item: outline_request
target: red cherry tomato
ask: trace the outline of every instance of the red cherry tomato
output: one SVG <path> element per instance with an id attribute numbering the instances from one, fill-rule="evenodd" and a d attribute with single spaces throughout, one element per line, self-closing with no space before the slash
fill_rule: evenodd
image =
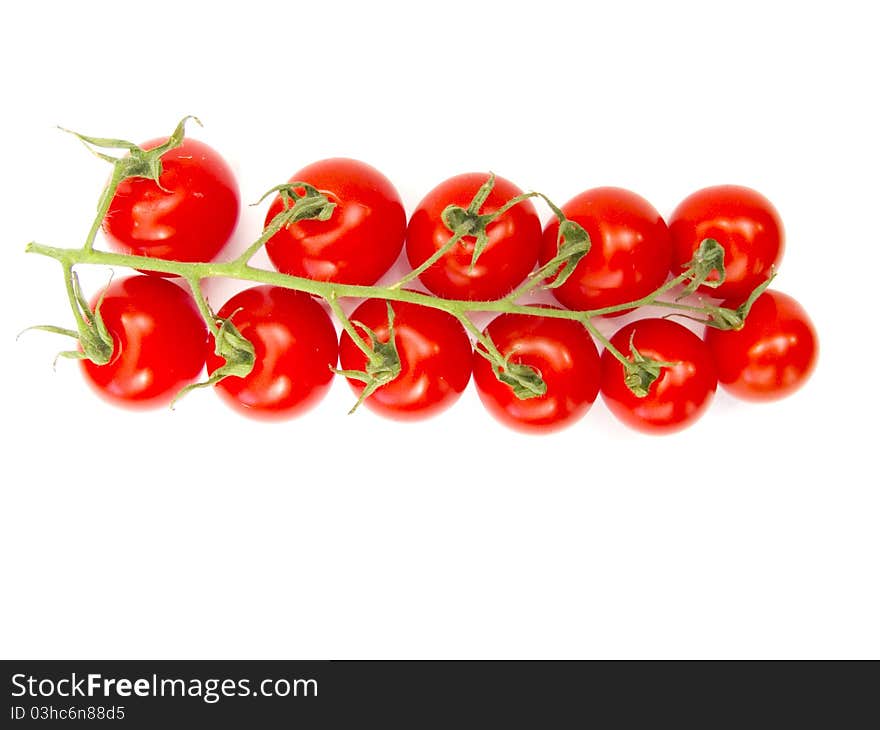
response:
<path id="1" fill-rule="evenodd" d="M 541 228 L 539 219 L 531 201 L 525 200 L 511 208 L 486 228 L 488 243 L 471 270 L 471 265 L 476 237 L 466 236 L 433 265 L 420 275 L 420 280 L 429 290 L 443 298 L 477 301 L 494 300 L 507 294 L 523 281 L 535 265 L 541 243 Z M 484 173 L 467 173 L 448 179 L 429 192 L 419 204 L 411 217 L 406 236 L 406 251 L 410 265 L 415 269 L 443 246 L 453 235 L 440 217 L 447 206 L 454 205 L 467 209 L 478 190 L 490 177 Z M 520 189 L 504 178 L 496 177 L 494 187 L 479 211 L 481 215 L 495 212 L 511 199 L 522 194 Z"/>
<path id="2" fill-rule="evenodd" d="M 731 185 L 724 185 L 705 188 L 694 193 L 681 202 L 672 214 L 669 224 L 673 243 L 672 273 L 677 276 L 690 260 L 702 241 L 707 238 L 716 239 L 724 248 L 725 281 L 716 288 L 701 286 L 700 291 L 713 297 L 745 299 L 753 289 L 767 279 L 771 268 L 779 266 L 784 250 L 784 232 L 782 222 L 775 208 L 764 196 L 749 188 Z M 713 274 L 710 280 L 717 280 L 717 275 Z"/>
<path id="3" fill-rule="evenodd" d="M 230 239 L 238 219 L 240 202 L 237 184 L 231 168 L 217 152 L 206 144 L 186 137 L 180 146 L 170 150 L 161 157 L 162 171 L 158 182 L 144 178 L 129 178 L 120 183 L 103 223 L 103 229 L 112 248 L 122 253 L 186 262 L 209 261 L 215 258 Z M 152 149 L 165 142 L 166 137 L 142 144 L 144 149 Z"/>
<path id="4" fill-rule="evenodd" d="M 621 304 L 644 297 L 662 285 L 667 277 L 671 258 L 671 244 L 666 223 L 654 207 L 641 196 L 622 188 L 602 187 L 585 191 L 563 205 L 562 210 L 568 218 L 581 225 L 590 236 L 591 247 L 562 286 L 552 289 L 557 300 L 569 309 L 580 310 L 597 309 Z M 542 265 L 557 254 L 558 220 L 554 219 L 545 227 L 540 259 Z"/>
<path id="5" fill-rule="evenodd" d="M 261 285 L 240 292 L 227 301 L 217 314 L 220 319 L 231 318 L 238 331 L 254 345 L 255 361 L 252 371 L 246 377 L 228 376 L 217 383 L 216 390 L 226 402 L 247 416 L 268 420 L 285 419 L 301 414 L 319 402 L 329 389 L 337 359 L 336 331 L 329 316 L 319 303 L 307 294 L 279 287 Z M 225 360 L 211 351 L 207 360 L 209 374 L 223 365 Z"/>
<path id="6" fill-rule="evenodd" d="M 406 230 L 406 216 L 398 193 L 390 181 L 376 169 L 360 161 L 342 158 L 333 158 L 316 162 L 297 172 L 289 182 L 306 182 L 325 194 L 337 206 L 328 221 L 304 220 L 282 229 L 267 242 L 266 250 L 275 268 L 282 273 L 318 280 L 357 285 L 372 285 L 394 264 L 401 250 Z M 271 205 L 266 218 L 266 225 L 284 208 L 279 196 Z"/>
<path id="7" fill-rule="evenodd" d="M 545 395 L 524 399 L 518 398 L 511 387 L 497 379 L 488 360 L 478 352 L 474 352 L 474 378 L 479 396 L 485 407 L 502 423 L 524 432 L 552 432 L 571 425 L 587 412 L 597 397 L 600 373 L 599 356 L 591 337 L 579 322 L 554 318 L 507 313 L 494 318 L 485 331 L 501 354 L 512 363 L 527 365 L 538 371 L 547 386 Z"/>
<path id="8" fill-rule="evenodd" d="M 113 339 L 114 350 L 110 361 L 104 365 L 96 365 L 87 359 L 81 361 L 84 374 L 100 395 L 117 404 L 139 407 L 155 407 L 169 403 L 182 388 L 196 379 L 204 366 L 207 349 L 207 328 L 190 294 L 168 280 L 147 276 L 133 276 L 113 281 L 107 288 L 100 305 L 100 314 Z M 98 301 L 97 296 L 92 303 L 93 310 Z"/>
<path id="9" fill-rule="evenodd" d="M 608 407 L 617 418 L 632 428 L 648 433 L 670 433 L 689 426 L 701 416 L 708 407 L 717 387 L 717 378 L 715 365 L 707 346 L 697 335 L 678 323 L 664 319 L 644 319 L 627 324 L 612 337 L 611 344 L 624 355 L 630 356 L 630 337 L 634 347 L 643 357 L 676 364 L 663 369 L 660 375 L 651 385 L 647 396 L 639 398 L 629 389 L 624 380 L 624 366 L 607 349 L 602 355 L 601 393 Z"/>
<path id="10" fill-rule="evenodd" d="M 437 414 L 454 403 L 465 388 L 471 376 L 471 343 L 461 324 L 452 316 L 442 311 L 409 303 L 393 302 L 395 342 L 402 369 L 396 379 L 380 387 L 365 400 L 365 405 L 381 415 L 403 420 L 421 419 Z M 361 323 L 375 332 L 381 342 L 389 342 L 387 307 L 385 300 L 371 299 L 362 303 L 351 315 L 351 320 Z M 342 369 L 363 371 L 367 363 L 366 356 L 347 333 L 343 332 L 340 341 L 340 363 Z M 356 394 L 361 395 L 365 383 L 354 379 L 348 380 Z"/>
<path id="11" fill-rule="evenodd" d="M 747 316 L 743 328 L 737 331 L 707 328 L 705 339 L 717 365 L 719 381 L 726 390 L 739 398 L 756 401 L 776 400 L 789 395 L 802 386 L 812 373 L 818 357 L 818 338 L 814 327 L 807 314 L 798 302 L 791 297 L 778 291 L 767 290 L 756 299 Z M 738 301 L 725 302 L 725 306 L 737 307 Z"/>

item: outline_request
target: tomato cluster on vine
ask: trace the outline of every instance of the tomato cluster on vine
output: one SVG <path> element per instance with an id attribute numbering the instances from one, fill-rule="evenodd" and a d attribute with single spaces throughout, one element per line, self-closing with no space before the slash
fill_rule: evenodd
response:
<path id="1" fill-rule="evenodd" d="M 276 188 L 258 241 L 240 257 L 211 271 L 204 268 L 226 249 L 239 218 L 240 194 L 230 166 L 210 146 L 182 135 L 182 123 L 175 135 L 139 145 L 110 140 L 129 152 L 124 175 L 119 160 L 99 211 L 106 240 L 119 257 L 106 259 L 144 272 L 114 281 L 88 303 L 79 294 L 69 254 L 61 260 L 74 283 L 72 301 L 78 321 L 79 356 L 87 381 L 112 402 L 150 407 L 165 404 L 193 386 L 207 367 L 208 383 L 236 410 L 257 418 L 286 419 L 312 409 L 328 391 L 335 372 L 347 378 L 359 403 L 384 416 L 409 420 L 433 416 L 456 402 L 472 378 L 482 404 L 501 422 L 524 431 L 549 431 L 573 424 L 589 410 L 600 394 L 614 416 L 639 431 L 667 433 L 690 425 L 707 410 L 719 383 L 737 398 L 766 401 L 787 396 L 803 384 L 816 364 L 817 332 L 801 306 L 789 295 L 766 288 L 782 261 L 785 233 L 778 213 L 767 199 L 750 188 L 728 185 L 701 189 L 683 200 L 667 220 L 645 198 L 622 188 L 600 187 L 585 190 L 560 207 L 487 172 L 451 176 L 426 194 L 408 218 L 394 184 L 374 167 L 353 159 L 333 158 L 311 163 Z M 606 340 L 591 320 L 629 314 L 648 303 L 702 322 L 704 335 L 667 317 L 635 318 Z M 202 275 L 225 275 L 257 282 L 214 310 L 199 288 Z M 413 271 L 396 283 L 375 286 L 404 252 Z M 272 275 L 250 265 L 250 256 L 264 245 L 274 268 Z M 523 304 L 523 296 L 542 287 L 552 292 L 555 304 Z M 555 216 L 542 227 L 533 198 L 547 201 Z M 482 330 L 467 315 L 473 310 L 497 314 Z M 96 263 L 89 239 L 77 263 Z M 364 299 L 347 315 L 337 299 Z M 80 136 L 91 145 L 108 142 Z"/>

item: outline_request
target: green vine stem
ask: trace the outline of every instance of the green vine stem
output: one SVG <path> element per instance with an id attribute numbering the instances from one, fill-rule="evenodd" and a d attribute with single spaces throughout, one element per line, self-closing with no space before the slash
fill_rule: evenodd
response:
<path id="1" fill-rule="evenodd" d="M 205 322 L 215 338 L 217 354 L 226 358 L 227 366 L 215 372 L 206 385 L 228 375 L 246 375 L 254 365 L 254 347 L 238 332 L 230 320 L 218 321 L 207 302 L 201 287 L 202 280 L 219 277 L 287 288 L 324 298 L 344 329 L 368 358 L 366 372 L 340 373 L 364 381 L 367 395 L 400 372 L 392 331 L 391 343 L 380 343 L 372 332 L 365 330 L 363 338 L 339 305 L 339 298 L 375 298 L 389 302 L 389 327 L 394 325 L 390 302 L 399 301 L 443 310 L 456 318 L 477 341 L 477 352 L 489 360 L 497 377 L 510 385 L 521 399 L 544 394 L 546 388 L 539 373 L 524 365 L 508 362 L 472 321 L 469 313 L 510 313 L 573 320 L 581 323 L 625 368 L 634 393 L 642 396 L 663 367 L 671 365 L 643 358 L 634 350 L 628 356 L 614 348 L 592 323 L 594 317 L 652 305 L 683 312 L 707 325 L 728 329 L 741 327 L 750 305 L 769 282 L 760 285 L 746 303 L 735 311 L 709 304 L 693 305 L 659 299 L 674 289 L 683 286 L 685 294 L 693 292 L 701 284 L 716 285 L 724 279 L 722 246 L 712 239 L 705 240 L 685 270 L 648 295 L 636 300 L 595 310 L 580 311 L 517 303 L 518 298 L 540 286 L 551 288 L 562 283 L 589 249 L 589 236 L 542 193 L 532 192 L 516 196 L 492 213 L 479 213 L 495 182 L 491 174 L 466 209 L 451 205 L 442 216 L 451 234 L 449 240 L 426 261 L 390 286 L 348 285 L 293 276 L 250 265 L 251 259 L 280 228 L 303 219 L 328 220 L 335 205 L 308 183 L 298 182 L 273 187 L 260 200 L 276 192 L 283 200 L 283 209 L 270 221 L 256 241 L 234 260 L 223 262 L 181 262 L 98 250 L 92 245 L 118 186 L 127 177 L 148 177 L 157 181 L 161 173 L 161 154 L 182 143 L 186 117 L 180 123 L 164 145 L 148 152 L 124 140 L 87 137 L 75 133 L 92 152 L 113 165 L 113 173 L 101 196 L 96 217 L 83 246 L 76 248 L 60 248 L 31 241 L 25 251 L 55 259 L 62 265 L 78 331 L 49 326 L 36 328 L 78 337 L 85 353 L 63 353 L 107 362 L 112 352 L 112 337 L 104 330 L 99 311 L 90 312 L 79 289 L 73 267 L 80 264 L 128 268 L 181 277 L 188 285 Z M 542 197 L 559 221 L 558 255 L 532 273 L 520 287 L 504 297 L 490 301 L 445 299 L 404 288 L 466 236 L 476 237 L 473 263 L 488 240 L 485 228 L 510 208 L 532 197 Z M 94 147 L 128 150 L 128 155 L 120 158 L 96 152 Z M 707 280 L 717 270 L 717 282 Z"/>
<path id="2" fill-rule="evenodd" d="M 212 336 L 216 339 L 219 333 L 219 328 L 217 324 L 217 319 L 210 307 L 205 296 L 201 286 L 201 281 L 196 277 L 187 277 L 188 284 L 195 302 Z"/>
<path id="3" fill-rule="evenodd" d="M 323 221 L 329 220 L 336 205 L 311 185 L 303 182 L 294 182 L 275 186 L 265 193 L 254 205 L 258 205 L 275 192 L 282 199 L 283 209 L 268 224 L 259 238 L 253 243 L 237 258 L 236 262 L 246 265 L 261 248 L 277 233 L 284 227 L 301 220 L 312 219 Z M 298 189 L 304 190 L 301 194 Z"/>
<path id="4" fill-rule="evenodd" d="M 300 291 L 328 300 L 332 295 L 341 298 L 377 298 L 386 300 L 407 302 L 440 309 L 455 316 L 469 312 L 511 312 L 530 315 L 582 321 L 602 315 L 655 304 L 655 297 L 672 289 L 666 284 L 655 293 L 634 301 L 594 310 L 578 310 L 556 309 L 532 305 L 511 303 L 507 297 L 498 300 L 480 301 L 445 299 L 409 289 L 375 286 L 349 285 L 303 278 L 255 267 L 237 260 L 229 262 L 180 262 L 112 252 L 55 247 L 31 241 L 26 247 L 26 252 L 45 256 L 70 265 L 96 265 L 127 268 L 179 276 L 187 280 L 219 277 L 277 286 Z M 689 278 L 683 274 L 667 283 L 674 284 Z M 676 308 L 679 304 L 666 301 L 665 306 Z M 700 311 L 707 312 L 707 307 L 696 307 Z"/>

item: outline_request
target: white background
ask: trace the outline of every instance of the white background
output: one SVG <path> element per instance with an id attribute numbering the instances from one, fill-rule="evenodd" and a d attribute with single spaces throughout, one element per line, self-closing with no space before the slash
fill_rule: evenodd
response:
<path id="1" fill-rule="evenodd" d="M 536 3 L 273 3 L 6 3 L 0 17 L 3 314 L 3 482 L 0 509 L 0 655 L 6 658 L 681 657 L 879 657 L 880 653 L 878 566 L 877 392 L 876 275 L 878 183 L 877 44 L 865 3 L 575 3 Z M 616 423 L 599 402 L 579 425 L 551 437 L 526 437 L 507 430 L 483 414 L 472 385 L 452 411 L 422 425 L 387 422 L 367 411 L 346 417 L 353 396 L 342 381 L 316 410 L 293 423 L 266 425 L 239 418 L 208 391 L 191 395 L 173 412 L 130 413 L 96 400 L 69 360 L 52 369 L 53 354 L 69 343 L 44 333 L 15 334 L 32 323 L 71 324 L 57 263 L 23 254 L 27 240 L 77 246 L 88 228 L 107 168 L 53 125 L 140 141 L 167 133 L 185 113 L 198 114 L 206 125 L 193 133 L 224 153 L 235 168 L 246 203 L 314 159 L 342 155 L 364 158 L 397 184 L 409 212 L 434 184 L 458 172 L 489 169 L 562 202 L 588 187 L 614 183 L 640 192 L 666 215 L 689 191 L 727 181 L 756 187 L 775 202 L 788 229 L 788 248 L 776 286 L 801 300 L 823 338 L 820 364 L 808 387 L 784 402 L 754 406 L 719 394 L 709 414 L 691 430 L 664 439 L 641 436 Z M 235 237 L 237 247 L 256 237 L 265 211 L 246 209 Z M 107 280 L 106 270 L 82 274 L 92 290 Z"/>

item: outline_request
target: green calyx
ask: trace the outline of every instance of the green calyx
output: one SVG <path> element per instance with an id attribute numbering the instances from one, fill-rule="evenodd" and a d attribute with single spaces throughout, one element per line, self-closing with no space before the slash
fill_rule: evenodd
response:
<path id="1" fill-rule="evenodd" d="M 706 317 L 690 317 L 704 324 L 720 330 L 741 330 L 744 324 L 753 304 L 770 285 L 776 276 L 775 271 L 771 271 L 767 279 L 753 289 L 746 300 L 735 309 L 720 306 L 708 305 L 704 306 Z"/>
<path id="2" fill-rule="evenodd" d="M 551 282 L 546 284 L 546 288 L 550 289 L 559 287 L 567 280 L 583 257 L 590 251 L 591 241 L 588 233 L 581 225 L 568 219 L 561 219 L 557 239 L 557 254 L 544 266 L 549 272 L 558 271 Z"/>
<path id="3" fill-rule="evenodd" d="M 151 179 L 158 184 L 162 171 L 161 157 L 168 151 L 181 145 L 184 139 L 186 122 L 191 119 L 201 126 L 201 122 L 195 116 L 185 116 L 178 124 L 173 132 L 164 143 L 150 150 L 145 150 L 136 144 L 126 140 L 88 136 L 65 128 L 60 129 L 77 137 L 97 157 L 114 165 L 114 177 L 118 181 L 134 177 Z M 112 149 L 126 150 L 127 154 L 122 157 L 116 157 L 97 151 L 101 149 Z"/>
<path id="4" fill-rule="evenodd" d="M 483 214 L 479 212 L 494 187 L 496 178 L 494 173 L 490 173 L 488 179 L 478 190 L 466 209 L 455 205 L 447 206 L 441 214 L 441 219 L 448 229 L 460 239 L 467 237 L 473 237 L 475 241 L 470 267 L 472 271 L 489 242 L 487 231 L 487 226 L 497 218 L 500 213 Z"/>
<path id="5" fill-rule="evenodd" d="M 87 359 L 99 366 L 108 364 L 112 357 L 114 349 L 113 339 L 106 327 L 100 313 L 100 308 L 103 301 L 104 291 L 99 297 L 93 311 L 84 296 L 77 275 L 67 264 L 64 268 L 67 288 L 71 306 L 77 326 L 76 330 L 49 325 L 36 325 L 28 328 L 21 333 L 32 330 L 45 331 L 71 337 L 79 342 L 80 349 L 59 352 L 56 358 Z"/>
<path id="6" fill-rule="evenodd" d="M 694 293 L 702 285 L 712 288 L 716 288 L 724 282 L 726 274 L 724 263 L 724 248 L 716 239 L 706 238 L 701 243 L 691 260 L 686 267 L 688 271 L 692 272 L 690 279 L 681 296 L 685 296 Z M 708 280 L 714 271 L 718 273 L 717 279 Z"/>
<path id="7" fill-rule="evenodd" d="M 113 165 L 113 172 L 99 199 L 96 216 L 82 249 L 88 253 L 92 250 L 97 232 L 109 209 L 113 197 L 120 183 L 129 178 L 143 178 L 152 180 L 163 190 L 159 181 L 163 170 L 161 158 L 168 151 L 181 145 L 184 139 L 186 121 L 192 119 L 201 126 L 201 122 L 196 117 L 188 116 L 180 120 L 173 132 L 164 143 L 150 150 L 145 150 L 139 146 L 126 140 L 88 136 L 63 128 L 59 128 L 77 137 L 91 153 Z M 99 149 L 126 150 L 127 154 L 121 157 L 115 157 L 99 151 Z"/>
<path id="8" fill-rule="evenodd" d="M 544 396 L 547 391 L 547 385 L 538 371 L 528 365 L 506 361 L 502 366 L 493 361 L 492 369 L 497 379 L 511 387 L 515 396 L 519 399 L 524 400 Z"/>
<path id="9" fill-rule="evenodd" d="M 635 347 L 633 341 L 635 333 L 632 334 L 629 345 L 632 358 L 623 363 L 625 373 L 624 381 L 627 386 L 637 397 L 642 398 L 646 397 L 650 391 L 651 386 L 662 374 L 664 368 L 677 366 L 678 362 L 667 362 L 644 357 Z"/>
<path id="10" fill-rule="evenodd" d="M 268 224 L 274 228 L 285 227 L 302 220 L 313 220 L 326 221 L 331 218 L 336 205 L 323 194 L 310 184 L 302 182 L 294 182 L 275 186 L 266 192 L 256 204 L 263 202 L 268 196 L 277 193 L 282 200 L 283 208 Z M 299 189 L 305 191 L 300 194 Z"/>
<path id="11" fill-rule="evenodd" d="M 215 354 L 225 359 L 225 364 L 216 370 L 214 374 L 223 373 L 215 382 L 225 377 L 232 376 L 243 378 L 252 372 L 255 361 L 255 352 L 253 344 L 241 334 L 232 321 L 234 314 L 230 317 L 221 321 L 215 340 Z"/>
<path id="12" fill-rule="evenodd" d="M 366 383 L 364 389 L 349 414 L 353 414 L 365 400 L 379 388 L 397 378 L 401 371 L 401 363 L 395 340 L 394 319 L 394 311 L 390 302 L 387 302 L 388 334 L 388 342 L 382 342 L 374 331 L 359 321 L 346 322 L 352 330 L 356 327 L 365 332 L 369 340 L 369 344 L 359 338 L 356 332 L 349 331 L 355 342 L 368 358 L 364 371 L 352 370 L 332 369 L 334 373 Z"/>
<path id="13" fill-rule="evenodd" d="M 488 360 L 496 379 L 510 387 L 517 398 L 521 400 L 544 396 L 547 391 L 547 386 L 541 375 L 535 368 L 522 363 L 510 362 L 510 356 L 503 356 L 488 335 L 480 332 L 474 327 L 473 331 L 477 339 L 476 353 Z"/>
<path id="14" fill-rule="evenodd" d="M 230 317 L 220 321 L 218 330 L 215 336 L 215 354 L 224 359 L 225 363 L 214 371 L 206 381 L 191 384 L 180 390 L 172 401 L 172 407 L 184 396 L 193 390 L 215 385 L 227 377 L 233 376 L 242 378 L 247 376 L 253 369 L 255 362 L 255 352 L 253 344 L 241 334 L 232 321 L 233 313 Z"/>

